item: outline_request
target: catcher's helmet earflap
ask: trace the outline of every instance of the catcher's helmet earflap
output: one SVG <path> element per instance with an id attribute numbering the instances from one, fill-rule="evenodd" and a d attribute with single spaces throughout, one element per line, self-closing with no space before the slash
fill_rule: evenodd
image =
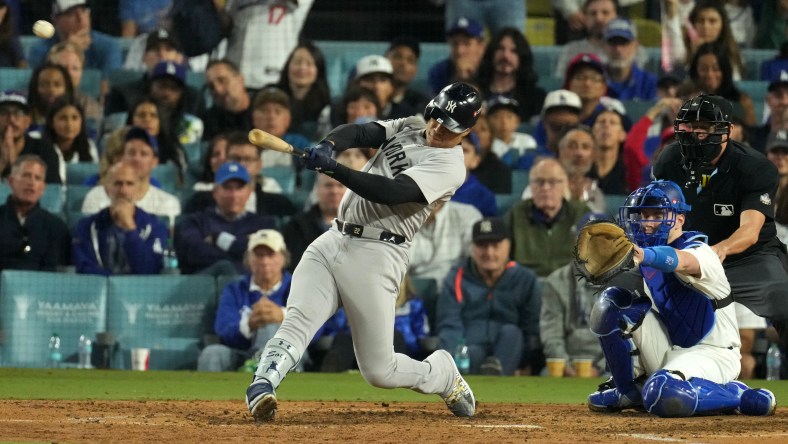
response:
<path id="1" fill-rule="evenodd" d="M 619 210 L 619 217 L 625 231 L 632 241 L 641 247 L 667 245 L 669 233 L 675 224 L 677 215 L 686 213 L 691 210 L 691 206 L 687 204 L 680 187 L 674 182 L 666 180 L 658 180 L 636 190 L 629 195 L 624 204 Z M 660 223 L 652 233 L 646 232 L 646 224 L 652 225 Z M 647 209 L 645 216 L 641 213 Z"/>
<path id="2" fill-rule="evenodd" d="M 710 174 L 713 167 L 711 163 L 720 153 L 722 149 L 722 144 L 728 141 L 730 133 L 732 106 L 729 101 L 719 96 L 703 94 L 686 101 L 681 107 L 674 122 L 675 137 L 681 148 L 682 158 L 684 167 L 690 172 L 690 179 L 688 183 L 700 183 L 699 174 Z"/>
<path id="3" fill-rule="evenodd" d="M 431 100 L 425 109 L 424 116 L 426 121 L 434 119 L 454 133 L 459 134 L 474 126 L 480 114 L 483 101 L 481 95 L 477 89 L 467 83 L 457 82 L 444 87 L 437 96 Z"/>

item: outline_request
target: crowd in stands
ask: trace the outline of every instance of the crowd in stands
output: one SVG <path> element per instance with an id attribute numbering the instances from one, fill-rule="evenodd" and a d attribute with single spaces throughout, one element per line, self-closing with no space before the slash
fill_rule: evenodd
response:
<path id="1" fill-rule="evenodd" d="M 0 68 L 29 70 L 26 88 L 11 88 L 0 69 L 0 170 L 9 197 L 0 208 L 0 270 L 22 269 L 108 275 L 161 273 L 165 249 L 174 248 L 183 274 L 242 275 L 223 290 L 214 328 L 221 341 L 205 348 L 198 362 L 201 370 L 234 370 L 254 355 L 285 317 L 290 278 L 308 244 L 331 227 L 346 187 L 331 178 L 304 170 L 299 159 L 264 150 L 248 142 L 247 131 L 258 127 L 301 149 L 316 144 L 336 125 L 419 116 L 432 96 L 454 81 L 474 84 L 486 99 L 482 117 L 462 145 L 468 175 L 450 203 L 436 209 L 412 241 L 409 270 L 398 305 L 398 350 L 419 357 L 436 345 L 452 352 L 461 339 L 471 347 L 471 371 L 495 374 L 540 373 L 543 357 L 594 358 L 596 375 L 607 371 L 598 343 L 586 326 L 596 288 L 576 281 L 571 265 L 575 233 L 586 220 L 616 213 L 620 198 L 651 180 L 651 165 L 664 146 L 673 142 L 673 120 L 682 102 L 702 92 L 722 96 L 734 105 L 732 139 L 748 144 L 774 162 L 781 174 L 776 219 L 782 241 L 788 237 L 788 87 L 788 2 L 764 0 L 756 10 L 743 1 L 667 0 L 653 22 L 664 31 L 660 59 L 638 42 L 639 28 L 615 0 L 552 0 L 559 44 L 565 44 L 554 66 L 539 68 L 527 36 L 527 1 L 490 1 L 491 8 L 461 9 L 455 1 L 446 0 L 445 58 L 423 62 L 422 41 L 394 34 L 384 52 L 362 56 L 342 74 L 344 91 L 330 90 L 327 58 L 302 27 L 314 1 L 245 2 L 213 0 L 213 29 L 183 31 L 171 18 L 181 1 L 118 0 L 120 27 L 114 36 L 94 29 L 89 1 L 51 0 L 51 15 L 36 16 L 24 1 L 0 0 Z M 340 309 L 313 341 L 314 370 L 336 371 L 353 367 L 350 333 Z M 77 214 L 53 215 L 38 204 L 47 186 L 86 186 Z M 56 34 L 22 48 L 20 18 L 51 20 Z M 338 161 L 359 171 L 376 152 L 361 146 L 341 153 Z M 775 57 L 760 68 L 761 79 L 747 69 L 749 49 L 773 49 Z M 72 178 L 75 163 L 93 165 L 90 176 L 78 182 Z M 214 30 L 223 39 L 199 53 L 198 48 Z M 758 95 L 741 87 L 741 80 L 762 80 Z M 432 294 L 421 294 L 411 281 L 433 281 Z M 419 66 L 429 66 L 421 86 L 415 82 Z M 552 71 L 552 83 L 536 73 Z M 319 341 L 321 336 L 336 338 L 334 345 Z"/>

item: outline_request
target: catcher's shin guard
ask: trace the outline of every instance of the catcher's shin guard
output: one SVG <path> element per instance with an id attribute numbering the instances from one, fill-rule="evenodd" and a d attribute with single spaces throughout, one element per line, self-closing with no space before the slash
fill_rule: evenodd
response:
<path id="1" fill-rule="evenodd" d="M 726 386 L 701 378 L 694 377 L 686 381 L 680 373 L 661 369 L 651 375 L 644 385 L 643 392 L 643 403 L 646 410 L 660 417 L 686 417 L 694 415 L 704 415 L 734 411 L 739 407 L 740 401 L 739 396 Z"/>
<path id="2" fill-rule="evenodd" d="M 591 312 L 589 323 L 591 331 L 598 336 L 616 387 L 619 392 L 630 400 L 636 403 L 640 401 L 640 392 L 635 383 L 634 361 L 638 352 L 631 335 L 640 325 L 651 307 L 651 300 L 646 297 L 639 297 L 630 291 L 616 287 L 609 287 L 601 293 Z"/>
<path id="3" fill-rule="evenodd" d="M 255 378 L 263 378 L 270 382 L 273 388 L 277 388 L 288 372 L 296 366 L 301 354 L 294 346 L 284 339 L 274 338 L 268 341 L 263 351 L 255 374 Z"/>

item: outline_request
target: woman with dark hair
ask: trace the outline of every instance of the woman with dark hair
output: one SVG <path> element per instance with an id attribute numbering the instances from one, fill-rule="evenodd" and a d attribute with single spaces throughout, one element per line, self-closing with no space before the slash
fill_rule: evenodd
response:
<path id="1" fill-rule="evenodd" d="M 330 92 L 327 80 L 324 54 L 310 40 L 302 40 L 289 56 L 282 71 L 278 85 L 291 96 L 291 111 L 292 121 L 288 132 L 301 134 L 311 140 L 318 140 L 323 135 L 316 133 L 317 123 L 322 116 L 328 116 L 330 109 Z"/>
<path id="2" fill-rule="evenodd" d="M 485 97 L 501 94 L 515 99 L 520 105 L 520 116 L 522 122 L 528 122 L 531 118 L 540 114 L 546 93 L 543 89 L 537 86 L 538 76 L 533 67 L 533 55 L 528 41 L 520 31 L 514 28 L 503 28 L 490 39 L 484 53 L 477 77 L 477 83 Z"/>
<path id="3" fill-rule="evenodd" d="M 229 137 L 229 133 L 220 133 L 212 138 L 209 143 L 202 164 L 202 171 L 198 182 L 194 184 L 193 191 L 210 191 L 214 188 L 215 173 L 221 165 L 225 163 L 227 158 L 227 148 Z"/>
<path id="4" fill-rule="evenodd" d="M 143 128 L 157 139 L 159 151 L 158 156 L 160 165 L 168 162 L 172 162 L 178 167 L 181 177 L 186 164 L 184 151 L 178 140 L 173 134 L 168 122 L 163 117 L 162 109 L 160 104 L 152 98 L 147 96 L 139 100 L 129 111 L 126 121 L 126 126 L 137 126 Z"/>
<path id="5" fill-rule="evenodd" d="M 52 103 L 59 97 L 65 96 L 73 100 L 74 94 L 74 88 L 68 71 L 62 66 L 47 62 L 34 70 L 28 85 L 28 101 L 31 111 L 31 115 L 32 121 L 31 128 L 40 127 L 44 124 Z"/>
<path id="6" fill-rule="evenodd" d="M 747 94 L 735 87 L 733 76 L 733 68 L 729 58 L 725 56 L 718 45 L 714 43 L 705 43 L 697 48 L 689 67 L 689 76 L 699 89 L 708 94 L 720 95 L 732 103 L 734 115 L 739 116 L 748 127 L 756 125 L 756 119 L 753 101 Z"/>
<path id="7" fill-rule="evenodd" d="M 0 67 L 11 67 L 22 68 L 27 67 L 27 65 L 19 38 L 15 33 L 13 20 L 8 6 L 6 0 L 0 0 Z"/>
<path id="8" fill-rule="evenodd" d="M 46 183 L 67 184 L 67 164 L 81 162 L 98 163 L 99 156 L 94 142 L 89 138 L 86 125 L 84 110 L 75 98 L 62 95 L 53 102 L 46 117 L 45 123 L 42 129 L 42 139 L 40 144 L 36 144 L 30 152 L 39 155 L 47 165 Z"/>

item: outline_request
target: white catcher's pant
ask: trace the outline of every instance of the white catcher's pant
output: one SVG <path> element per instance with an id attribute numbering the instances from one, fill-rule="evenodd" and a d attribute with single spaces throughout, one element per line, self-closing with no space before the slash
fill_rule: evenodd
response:
<path id="1" fill-rule="evenodd" d="M 633 332 L 633 340 L 640 353 L 636 366 L 636 374 L 645 373 L 649 375 L 660 369 L 679 371 L 687 378 L 697 377 L 722 384 L 732 381 L 738 377 L 740 370 L 740 351 L 738 347 L 730 349 L 701 344 L 688 348 L 682 348 L 671 344 L 665 327 L 653 312 L 649 311 L 640 327 Z"/>
<path id="2" fill-rule="evenodd" d="M 287 315 L 274 338 L 289 341 L 301 355 L 317 331 L 335 312 L 340 305 L 344 307 L 351 330 L 357 362 L 362 376 L 373 386 L 384 388 L 406 387 L 422 393 L 446 394 L 450 390 L 454 377 L 454 364 L 443 355 L 434 353 L 424 361 L 417 361 L 403 354 L 395 353 L 393 346 L 395 306 L 400 284 L 405 274 L 408 262 L 407 249 L 404 245 L 394 245 L 374 240 L 344 236 L 333 227 L 317 239 L 307 248 L 294 273 L 291 290 L 287 305 Z"/>

